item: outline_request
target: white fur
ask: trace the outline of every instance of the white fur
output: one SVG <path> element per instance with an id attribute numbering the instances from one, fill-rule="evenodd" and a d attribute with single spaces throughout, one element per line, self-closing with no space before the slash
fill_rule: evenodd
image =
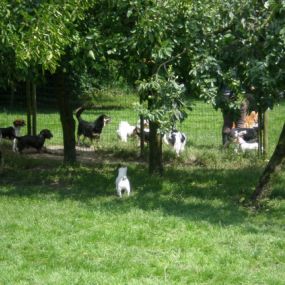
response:
<path id="1" fill-rule="evenodd" d="M 168 134 L 164 135 L 163 138 L 164 142 L 168 145 L 171 145 L 175 151 L 176 155 L 179 157 L 182 152 L 184 151 L 187 139 L 186 134 L 181 132 L 175 131 L 173 131 Z M 172 144 L 172 135 L 174 138 L 174 144 Z M 183 135 L 185 139 L 182 143 L 183 137 Z"/>
<path id="2" fill-rule="evenodd" d="M 237 138 L 237 142 L 240 149 L 244 152 L 248 150 L 258 150 L 258 144 L 257 142 L 249 143 L 245 141 L 242 137 L 238 136 Z M 239 151 L 238 150 L 236 147 L 235 152 Z"/>
<path id="3" fill-rule="evenodd" d="M 120 198 L 122 197 L 122 192 L 125 191 L 129 197 L 131 190 L 130 183 L 128 178 L 127 177 L 127 167 L 120 167 L 118 170 L 118 175 L 116 179 L 116 189 L 117 193 Z"/>
<path id="4" fill-rule="evenodd" d="M 14 137 L 13 142 L 12 148 L 13 152 L 18 152 L 17 143 L 17 139 L 15 138 Z"/>
<path id="5" fill-rule="evenodd" d="M 134 132 L 135 126 L 130 125 L 129 123 L 125 121 L 121 121 L 118 128 L 117 133 L 118 137 L 120 138 L 122 142 L 127 142 L 128 137 L 134 134 Z"/>
<path id="6" fill-rule="evenodd" d="M 20 135 L 20 133 L 22 126 L 17 126 L 15 127 L 16 126 L 13 127 L 15 131 L 15 136 L 19 137 Z"/>
<path id="7" fill-rule="evenodd" d="M 143 120 L 144 130 L 149 129 L 149 120 L 145 119 Z M 137 128 L 141 129 L 139 128 L 141 128 L 141 124 L 140 126 L 141 122 L 140 118 L 137 122 Z"/>

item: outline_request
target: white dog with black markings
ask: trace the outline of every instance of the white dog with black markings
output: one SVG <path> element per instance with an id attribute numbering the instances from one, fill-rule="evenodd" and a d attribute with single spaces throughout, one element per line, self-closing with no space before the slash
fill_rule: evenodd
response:
<path id="1" fill-rule="evenodd" d="M 116 179 L 116 190 L 119 197 L 121 198 L 124 191 L 129 197 L 131 190 L 130 183 L 128 178 L 127 175 L 127 167 L 122 167 L 122 166 L 118 168 L 118 175 Z"/>
<path id="2" fill-rule="evenodd" d="M 180 156 L 180 152 L 181 153 L 184 151 L 187 139 L 186 134 L 181 132 L 174 130 L 164 135 L 163 138 L 164 143 L 173 147 L 178 158 Z"/>

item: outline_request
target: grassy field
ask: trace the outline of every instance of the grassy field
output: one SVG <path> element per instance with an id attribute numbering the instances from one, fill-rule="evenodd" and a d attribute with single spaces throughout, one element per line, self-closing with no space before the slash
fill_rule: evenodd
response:
<path id="1" fill-rule="evenodd" d="M 60 161 L 24 156 L 20 163 L 14 155 L 10 154 L 7 164 L 1 173 L 0 186 L 0 272 L 0 284 L 273 284 L 284 284 L 285 268 L 284 212 L 285 208 L 284 197 L 285 175 L 280 175 L 274 179 L 273 195 L 258 213 L 241 203 L 252 193 L 263 163 L 253 158 L 243 158 L 238 161 L 212 162 L 207 158 L 209 162 L 207 166 L 167 166 L 164 177 L 148 177 L 145 164 L 129 163 L 129 176 L 133 189 L 131 197 L 120 199 L 115 196 L 116 165 L 110 163 L 62 167 Z"/>
<path id="2" fill-rule="evenodd" d="M 79 155 L 79 163 L 72 167 L 62 167 L 61 156 L 25 154 L 20 157 L 11 152 L 10 145 L 6 143 L 1 145 L 5 158 L 5 165 L 0 171 L 0 284 L 155 284 L 267 284 L 272 285 L 285 284 L 285 242 L 284 238 L 285 222 L 285 206 L 284 197 L 285 177 L 284 170 L 273 178 L 271 199 L 264 201 L 262 208 L 257 212 L 246 203 L 266 162 L 259 159 L 253 154 L 238 155 L 220 150 L 220 114 L 198 101 L 196 107 L 181 127 L 186 132 L 189 139 L 186 153 L 177 160 L 169 150 L 165 149 L 165 172 L 163 177 L 148 177 L 146 163 L 137 160 L 138 149 L 134 140 L 127 144 L 118 143 L 115 133 L 119 120 L 126 119 L 132 123 L 136 122 L 136 115 L 132 109 L 105 109 L 112 117 L 112 122 L 104 131 L 99 149 L 88 154 L 94 160 L 82 161 L 83 154 Z M 132 195 L 128 198 L 119 199 L 115 194 L 116 167 L 118 162 L 128 163 L 128 172 L 132 187 Z M 271 152 L 276 142 L 284 119 L 285 109 L 284 103 L 270 113 L 270 132 Z M 50 127 L 56 136 L 49 144 L 61 144 L 61 131 L 57 114 L 39 112 L 39 127 Z M 9 121 L 22 113 L 6 112 L 0 115 L 1 123 Z M 90 119 L 99 112 L 95 111 L 83 114 Z M 95 159 L 102 153 L 106 154 L 102 160 Z"/>

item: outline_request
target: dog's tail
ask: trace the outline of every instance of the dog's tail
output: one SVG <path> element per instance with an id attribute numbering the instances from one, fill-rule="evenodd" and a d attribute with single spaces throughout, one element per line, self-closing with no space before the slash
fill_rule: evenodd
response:
<path id="1" fill-rule="evenodd" d="M 82 120 L 81 119 L 81 115 L 86 108 L 82 106 L 78 108 L 75 110 L 75 115 L 78 121 Z"/>

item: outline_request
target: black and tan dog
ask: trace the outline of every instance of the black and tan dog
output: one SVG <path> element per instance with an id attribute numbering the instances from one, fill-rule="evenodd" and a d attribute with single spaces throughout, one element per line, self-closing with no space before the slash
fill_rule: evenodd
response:
<path id="1" fill-rule="evenodd" d="M 34 148 L 39 152 L 40 152 L 44 144 L 46 139 L 51 139 L 53 136 L 49 129 L 44 129 L 40 131 L 39 135 L 26 135 L 21 137 L 17 137 L 14 139 L 13 146 L 13 150 L 16 152 L 22 153 L 22 150 L 26 148 Z"/>
<path id="2" fill-rule="evenodd" d="M 86 137 L 93 141 L 93 139 L 99 139 L 104 126 L 111 121 L 110 117 L 105 115 L 105 114 L 100 115 L 95 121 L 91 122 L 86 121 L 81 118 L 82 111 L 83 112 L 86 108 L 84 107 L 79 107 L 75 112 L 76 117 L 78 121 L 77 136 L 77 142 L 79 146 L 80 144 L 80 137 L 83 136 L 83 142 Z"/>
<path id="3" fill-rule="evenodd" d="M 13 126 L 8 127 L 0 128 L 0 138 L 7 139 L 11 140 L 18 136 L 20 136 L 20 129 L 25 126 L 25 121 L 21 119 L 18 119 L 13 122 Z"/>

